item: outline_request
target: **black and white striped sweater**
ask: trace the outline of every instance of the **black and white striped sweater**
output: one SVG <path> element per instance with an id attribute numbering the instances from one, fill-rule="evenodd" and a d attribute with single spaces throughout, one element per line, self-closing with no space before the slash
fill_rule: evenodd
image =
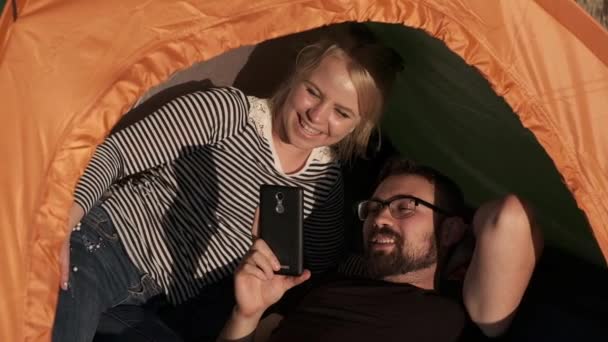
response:
<path id="1" fill-rule="evenodd" d="M 171 101 L 144 119 L 108 137 L 98 148 L 76 189 L 76 202 L 88 212 L 97 202 L 108 212 L 131 259 L 142 270 L 152 275 L 175 304 L 197 295 L 201 288 L 232 273 L 251 244 L 251 228 L 255 211 L 258 206 L 260 184 L 298 185 L 304 189 L 304 249 L 305 267 L 319 273 L 337 264 L 344 251 L 342 219 L 343 195 L 341 172 L 328 147 L 315 149 L 304 168 L 296 174 L 286 174 L 282 171 L 271 142 L 271 114 L 268 101 L 246 96 L 236 88 L 216 88 L 184 95 Z"/>

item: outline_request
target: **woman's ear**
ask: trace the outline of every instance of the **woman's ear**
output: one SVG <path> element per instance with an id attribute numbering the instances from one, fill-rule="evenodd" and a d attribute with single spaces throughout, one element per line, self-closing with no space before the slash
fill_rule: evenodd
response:
<path id="1" fill-rule="evenodd" d="M 440 231 L 440 245 L 448 247 L 452 246 L 458 243 L 463 237 L 467 228 L 467 226 L 462 218 L 455 216 L 451 217 L 447 217 L 442 223 Z"/>

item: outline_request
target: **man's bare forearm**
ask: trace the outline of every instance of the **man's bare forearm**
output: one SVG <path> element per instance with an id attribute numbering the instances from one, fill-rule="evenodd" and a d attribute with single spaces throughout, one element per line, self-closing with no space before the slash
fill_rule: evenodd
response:
<path id="1" fill-rule="evenodd" d="M 252 342 L 254 339 L 254 334 L 262 315 L 262 313 L 249 316 L 242 315 L 235 306 L 232 312 L 230 319 L 228 320 L 217 341 L 220 342 Z"/>
<path id="2" fill-rule="evenodd" d="M 474 231 L 476 239 L 476 244 L 472 260 L 466 275 L 463 294 L 466 307 L 472 319 L 482 330 L 487 336 L 496 336 L 502 334 L 508 327 L 526 289 L 543 246 L 542 237 L 529 208 L 517 196 L 509 195 L 501 199 L 484 204 L 476 215 L 474 222 Z"/>

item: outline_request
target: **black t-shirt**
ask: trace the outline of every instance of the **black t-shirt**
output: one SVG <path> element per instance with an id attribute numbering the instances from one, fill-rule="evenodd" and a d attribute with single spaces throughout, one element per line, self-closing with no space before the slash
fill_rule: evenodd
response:
<path id="1" fill-rule="evenodd" d="M 456 300 L 444 297 L 434 291 L 424 290 L 408 284 L 399 284 L 378 280 L 354 278 L 331 279 L 309 292 L 281 323 L 272 336 L 270 341 L 373 341 L 377 339 L 383 341 L 457 341 L 463 332 L 466 320 L 466 314 L 462 305 Z"/>

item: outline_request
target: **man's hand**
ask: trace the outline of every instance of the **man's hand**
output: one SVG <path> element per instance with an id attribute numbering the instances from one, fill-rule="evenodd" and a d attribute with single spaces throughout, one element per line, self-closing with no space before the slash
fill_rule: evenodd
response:
<path id="1" fill-rule="evenodd" d="M 68 233 L 63 244 L 61 248 L 59 259 L 60 265 L 60 287 L 64 290 L 68 289 L 69 274 L 70 264 L 70 238 L 72 230 L 80 221 L 84 215 L 84 210 L 78 204 L 74 203 L 69 213 L 68 222 Z"/>
<path id="2" fill-rule="evenodd" d="M 255 330 L 264 311 L 279 300 L 287 290 L 302 283 L 310 278 L 310 273 L 307 269 L 298 277 L 278 275 L 273 273 L 281 268 L 278 260 L 269 247 L 262 239 L 257 239 L 235 273 L 235 290 L 236 304 L 231 317 L 222 331 L 219 341 L 234 340 L 239 340 L 251 335 Z"/>
<path id="3" fill-rule="evenodd" d="M 302 275 L 296 277 L 277 275 L 273 272 L 280 270 L 280 263 L 267 244 L 261 239 L 257 239 L 241 264 L 235 275 L 235 293 L 237 303 L 236 312 L 244 316 L 248 317 L 260 315 L 269 307 L 278 301 L 286 291 L 298 285 L 307 280 L 310 276 L 310 272 L 306 269 Z"/>

